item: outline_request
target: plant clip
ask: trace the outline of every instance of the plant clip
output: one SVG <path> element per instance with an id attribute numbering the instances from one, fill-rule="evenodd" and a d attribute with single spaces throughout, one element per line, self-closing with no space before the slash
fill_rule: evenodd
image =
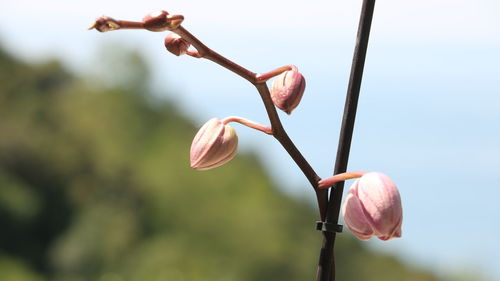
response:
<path id="1" fill-rule="evenodd" d="M 341 233 L 343 229 L 343 226 L 339 224 L 328 223 L 328 222 L 317 221 L 316 224 L 316 230 L 322 231 L 325 232 L 332 232 Z"/>

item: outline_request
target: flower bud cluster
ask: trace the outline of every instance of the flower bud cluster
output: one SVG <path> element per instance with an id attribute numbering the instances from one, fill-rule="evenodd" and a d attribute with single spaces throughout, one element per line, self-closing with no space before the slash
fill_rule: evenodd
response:
<path id="1" fill-rule="evenodd" d="M 345 223 L 352 233 L 362 240 L 369 240 L 373 235 L 383 240 L 401 237 L 402 215 L 402 208 L 400 195 L 396 186 L 388 176 L 378 172 L 350 172 L 336 175 L 328 179 L 320 180 L 315 188 L 319 189 L 328 188 L 340 181 L 354 178 L 358 178 L 350 188 L 342 206 L 342 212 Z M 193 169 L 204 170 L 215 168 L 229 162 L 237 154 L 238 138 L 235 130 L 227 124 L 231 122 L 237 122 L 268 134 L 280 135 L 271 128 L 234 115 L 223 120 L 212 118 L 202 126 L 193 139 L 190 151 L 190 164 Z M 121 21 L 105 16 L 99 17 L 90 28 L 103 32 L 121 29 L 144 29 L 157 32 L 170 30 L 174 32 L 167 35 L 164 41 L 165 46 L 168 51 L 178 56 L 185 54 L 196 57 L 201 57 L 200 52 L 190 50 L 190 42 L 196 45 L 197 40 L 184 30 L 180 26 L 184 19 L 183 15 L 169 15 L 168 11 L 161 10 L 146 15 L 141 22 Z M 258 83 L 264 82 L 271 77 L 277 76 L 270 87 L 270 98 L 275 106 L 289 114 L 298 106 L 303 96 L 306 84 L 304 76 L 299 72 L 297 67 L 292 65 L 279 68 L 265 74 L 257 75 L 254 80 Z M 176 33 L 183 34 L 186 38 L 182 37 Z"/>

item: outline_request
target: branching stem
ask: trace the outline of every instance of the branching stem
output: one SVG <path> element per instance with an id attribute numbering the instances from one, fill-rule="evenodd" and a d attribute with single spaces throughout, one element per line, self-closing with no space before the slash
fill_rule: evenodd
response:
<path id="1" fill-rule="evenodd" d="M 274 70 L 265 74 L 257 74 L 241 66 L 217 53 L 209 48 L 183 27 L 179 26 L 178 28 L 172 30 L 193 46 L 197 50 L 197 54 L 192 52 L 193 56 L 209 59 L 245 79 L 254 85 L 258 91 L 264 104 L 267 114 L 271 124 L 273 135 L 284 148 L 302 171 L 312 186 L 316 193 L 321 220 L 326 219 L 326 209 L 328 202 L 328 191 L 323 189 L 318 189 L 318 183 L 321 179 L 300 152 L 291 140 L 283 127 L 271 98 L 268 86 L 266 85 L 265 81 L 283 72 L 291 69 L 291 66 L 284 66 Z"/>
<path id="2" fill-rule="evenodd" d="M 356 44 L 349 83 L 338 147 L 336 162 L 333 177 L 323 180 L 316 173 L 294 144 L 284 129 L 271 97 L 266 81 L 284 72 L 293 69 L 290 65 L 281 67 L 264 74 L 257 74 L 224 57 L 206 46 L 201 41 L 180 25 L 184 17 L 180 15 L 169 15 L 164 11 L 166 15 L 166 24 L 159 27 L 147 26 L 142 22 L 125 21 L 104 17 L 99 18 L 89 29 L 96 29 L 101 32 L 123 29 L 146 29 L 152 31 L 161 31 L 170 30 L 176 33 L 197 50 L 187 50 L 188 55 L 197 58 L 205 58 L 218 64 L 245 79 L 255 86 L 261 97 L 272 128 L 238 117 L 229 117 L 224 120 L 225 124 L 229 122 L 237 122 L 273 135 L 284 148 L 302 171 L 310 183 L 316 193 L 321 220 L 326 223 L 336 225 L 338 221 L 344 183 L 346 179 L 362 176 L 362 172 L 345 173 L 347 166 L 363 71 L 375 0 L 363 0 L 363 4 L 361 14 Z M 336 234 L 335 232 L 323 231 L 323 240 L 317 272 L 317 281 L 335 281 L 335 266 L 333 252 Z M 329 200 L 327 187 L 333 185 Z"/>

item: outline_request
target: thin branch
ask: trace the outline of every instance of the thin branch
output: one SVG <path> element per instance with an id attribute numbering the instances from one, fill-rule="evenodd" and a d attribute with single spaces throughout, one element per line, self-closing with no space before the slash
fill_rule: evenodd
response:
<path id="1" fill-rule="evenodd" d="M 187 30 L 181 26 L 177 28 L 172 30 L 172 32 L 175 32 L 194 47 L 196 48 L 200 57 L 208 59 L 220 65 L 236 74 L 249 81 L 250 83 L 255 84 L 256 82 L 256 76 L 257 74 L 237 64 L 226 58 L 209 48 Z"/>
<path id="2" fill-rule="evenodd" d="M 271 123 L 273 130 L 273 135 L 282 145 L 305 175 L 314 189 L 316 194 L 321 220 L 326 219 L 326 209 L 328 202 L 328 191 L 325 189 L 318 189 L 318 183 L 321 179 L 296 147 L 285 131 L 280 120 L 270 96 L 269 90 L 266 84 L 255 84 L 255 85 L 261 96 Z"/>

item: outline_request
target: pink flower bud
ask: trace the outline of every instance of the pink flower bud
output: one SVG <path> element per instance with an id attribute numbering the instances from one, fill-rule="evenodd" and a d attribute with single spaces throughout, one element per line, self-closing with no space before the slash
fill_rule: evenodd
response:
<path id="1" fill-rule="evenodd" d="M 164 43 L 167 50 L 177 56 L 179 56 L 185 54 L 190 46 L 190 44 L 176 33 L 169 33 L 165 38 Z"/>
<path id="2" fill-rule="evenodd" d="M 372 236 L 376 236 L 382 240 L 401 237 L 402 213 L 402 208 L 400 195 L 396 186 L 388 176 L 378 172 L 371 172 L 365 174 L 354 182 L 349 191 L 345 199 L 342 209 L 345 223 L 351 232 L 361 240 L 368 240 Z"/>
<path id="3" fill-rule="evenodd" d="M 228 162 L 234 157 L 237 151 L 238 138 L 234 129 L 228 125 L 226 125 L 217 118 L 213 118 L 203 125 L 194 138 L 190 152 L 190 160 L 192 168 L 198 170 L 206 170 L 220 166 Z"/>
<path id="4" fill-rule="evenodd" d="M 273 81 L 270 93 L 274 104 L 279 108 L 289 114 L 298 106 L 303 95 L 305 88 L 305 80 L 301 73 L 299 73 L 297 67 L 293 66 L 292 65 L 292 69 L 285 72 L 281 74 Z"/>
<path id="5" fill-rule="evenodd" d="M 184 19 L 182 15 L 169 15 L 167 11 L 163 10 L 153 12 L 147 15 L 143 18 L 143 27 L 150 31 L 162 31 L 171 30 L 179 27 L 183 20 Z"/>

